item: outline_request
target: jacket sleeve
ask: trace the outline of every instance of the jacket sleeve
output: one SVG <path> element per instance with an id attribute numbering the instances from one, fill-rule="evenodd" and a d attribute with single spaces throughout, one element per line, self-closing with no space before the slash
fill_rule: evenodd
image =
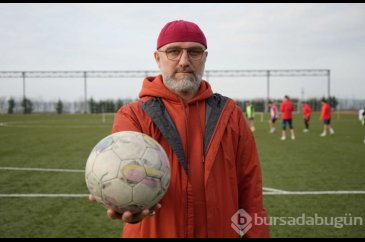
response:
<path id="1" fill-rule="evenodd" d="M 112 134 L 113 133 L 121 131 L 131 131 L 142 132 L 142 128 L 139 122 L 138 121 L 137 115 L 135 114 L 136 110 L 134 110 L 133 105 L 136 105 L 134 104 L 127 104 L 119 109 L 116 113 L 114 119 L 112 130 Z"/>
<path id="2" fill-rule="evenodd" d="M 261 171 L 258 154 L 254 137 L 242 115 L 239 115 L 239 143 L 237 153 L 237 174 L 239 198 L 239 206 L 247 213 L 251 216 L 252 220 L 251 219 L 252 228 L 249 229 L 244 236 L 249 238 L 256 237 L 269 237 L 269 230 L 267 214 L 263 206 L 262 179 Z"/>

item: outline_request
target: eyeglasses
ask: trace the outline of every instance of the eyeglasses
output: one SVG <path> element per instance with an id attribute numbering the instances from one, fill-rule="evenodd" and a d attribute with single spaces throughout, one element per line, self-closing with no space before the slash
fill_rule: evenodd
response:
<path id="1" fill-rule="evenodd" d="M 191 60 L 200 60 L 202 57 L 205 51 L 201 48 L 194 47 L 190 48 L 186 48 L 174 47 L 172 48 L 168 48 L 167 50 L 163 51 L 157 51 L 160 52 L 165 52 L 166 55 L 169 60 L 171 60 L 175 61 L 180 59 L 184 50 L 186 50 L 188 55 Z"/>

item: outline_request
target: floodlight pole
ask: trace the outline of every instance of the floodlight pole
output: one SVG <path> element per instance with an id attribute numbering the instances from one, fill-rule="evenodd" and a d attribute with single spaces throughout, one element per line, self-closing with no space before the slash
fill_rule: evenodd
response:
<path id="1" fill-rule="evenodd" d="M 24 106 L 23 109 L 24 107 L 23 113 L 26 113 L 27 108 L 26 95 L 26 73 L 24 72 L 22 72 L 23 84 L 23 98 L 22 102 L 24 105 Z"/>
<path id="2" fill-rule="evenodd" d="M 23 84 L 23 100 L 25 100 L 26 96 L 26 85 L 25 81 L 26 77 L 26 73 L 24 72 L 22 72 Z"/>
<path id="3" fill-rule="evenodd" d="M 85 114 L 88 113 L 88 109 L 87 96 L 87 72 L 84 72 L 84 112 Z"/>
<path id="4" fill-rule="evenodd" d="M 265 104 L 265 108 L 264 112 L 266 112 L 267 109 L 268 111 L 268 104 L 270 97 L 270 70 L 268 70 L 267 73 L 267 98 Z"/>

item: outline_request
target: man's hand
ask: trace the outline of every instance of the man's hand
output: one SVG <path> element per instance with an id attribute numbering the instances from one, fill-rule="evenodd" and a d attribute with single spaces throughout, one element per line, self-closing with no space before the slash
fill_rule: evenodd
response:
<path id="1" fill-rule="evenodd" d="M 89 194 L 89 200 L 92 201 L 96 201 L 95 197 L 91 194 Z"/>
<path id="2" fill-rule="evenodd" d="M 152 216 L 154 215 L 156 210 L 161 208 L 161 204 L 159 203 L 157 203 L 157 204 L 149 209 L 145 209 L 141 211 L 142 212 L 136 214 L 132 214 L 130 211 L 126 211 L 122 214 L 118 213 L 112 209 L 109 208 L 107 211 L 107 214 L 110 219 L 118 219 L 124 222 L 129 223 L 137 223 L 147 217 Z M 89 196 L 89 200 L 91 201 L 95 201 L 96 200 L 94 196 L 91 193 Z"/>
<path id="3" fill-rule="evenodd" d="M 132 214 L 130 211 L 126 211 L 122 214 L 118 213 L 115 211 L 109 208 L 107 211 L 107 214 L 110 219 L 118 219 L 124 221 L 122 222 L 131 223 L 137 223 L 144 219 L 144 218 L 149 217 L 155 215 L 155 211 L 160 208 L 161 208 L 161 204 L 157 203 L 156 205 L 149 209 L 145 209 L 141 211 L 142 212 L 136 214 Z"/>

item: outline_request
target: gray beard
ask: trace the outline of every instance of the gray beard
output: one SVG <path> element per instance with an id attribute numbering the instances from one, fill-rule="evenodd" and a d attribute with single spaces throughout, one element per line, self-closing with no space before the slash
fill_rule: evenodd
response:
<path id="1" fill-rule="evenodd" d="M 164 84 L 171 90 L 175 92 L 192 92 L 196 93 L 197 92 L 199 88 L 201 83 L 202 77 L 201 75 L 196 75 L 193 77 L 189 77 L 187 76 L 182 78 L 178 80 L 175 79 L 170 76 L 163 74 L 163 76 Z"/>

